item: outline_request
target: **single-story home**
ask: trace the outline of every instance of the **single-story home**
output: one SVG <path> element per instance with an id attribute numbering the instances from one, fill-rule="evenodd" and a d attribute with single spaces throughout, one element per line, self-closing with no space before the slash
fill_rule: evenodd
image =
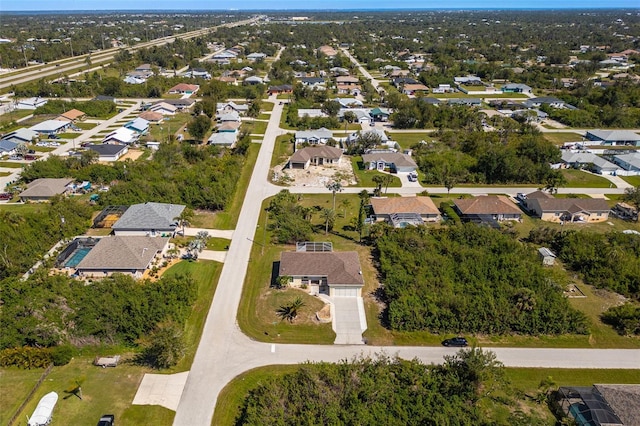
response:
<path id="1" fill-rule="evenodd" d="M 173 236 L 178 227 L 178 222 L 177 218 L 185 208 L 185 205 L 150 202 L 146 203 L 131 205 L 115 224 L 113 224 L 112 228 L 115 235 L 123 236 Z"/>
<path id="2" fill-rule="evenodd" d="M 16 130 L 5 135 L 1 140 L 5 140 L 17 143 L 29 143 L 34 141 L 39 138 L 39 133 L 33 130 L 28 129 L 24 128 L 20 128 Z"/>
<path id="3" fill-rule="evenodd" d="M 98 153 L 98 161 L 105 162 L 111 162 L 118 161 L 121 157 L 127 153 L 129 148 L 127 145 L 113 144 L 91 144 L 86 146 L 86 148 Z"/>
<path id="4" fill-rule="evenodd" d="M 127 128 L 121 127 L 105 136 L 102 142 L 106 144 L 110 143 L 125 144 L 127 145 L 135 143 L 138 139 L 139 134 L 132 130 Z"/>
<path id="5" fill-rule="evenodd" d="M 384 152 L 382 153 L 375 153 L 363 154 L 362 157 L 365 169 L 382 171 L 387 170 L 394 172 L 408 173 L 417 171 L 417 165 L 410 155 L 394 152 Z"/>
<path id="6" fill-rule="evenodd" d="M 374 220 L 379 221 L 386 221 L 390 223 L 395 227 L 404 227 L 409 224 L 414 225 L 419 225 L 428 222 L 438 222 L 442 219 L 440 212 L 430 197 L 419 196 L 409 197 L 393 197 L 389 198 L 383 197 L 375 197 L 370 199 Z"/>
<path id="7" fill-rule="evenodd" d="M 458 77 L 454 77 L 454 82 L 459 85 L 461 84 L 468 85 L 484 85 L 480 77 L 475 76 L 471 75 L 467 75 L 467 76 Z"/>
<path id="8" fill-rule="evenodd" d="M 628 175 L 635 174 L 640 174 L 640 153 L 636 152 L 637 153 L 623 154 L 613 156 L 613 161 L 626 171 Z"/>
<path id="9" fill-rule="evenodd" d="M 347 94 L 353 96 L 358 96 L 362 94 L 362 90 L 361 86 L 357 85 L 345 85 L 341 84 L 336 86 L 337 92 L 339 94 Z"/>
<path id="10" fill-rule="evenodd" d="M 238 122 L 229 121 L 225 121 L 217 124 L 217 128 L 218 132 L 229 133 L 237 133 L 242 123 Z"/>
<path id="11" fill-rule="evenodd" d="M 417 93 L 425 93 L 429 91 L 428 87 L 420 83 L 416 83 L 418 84 L 406 84 L 402 86 L 402 93 L 406 94 L 407 95 L 414 95 Z"/>
<path id="12" fill-rule="evenodd" d="M 216 106 L 216 112 L 219 114 L 230 113 L 234 112 L 238 114 L 243 115 L 247 112 L 249 108 L 249 104 L 238 104 L 232 101 L 225 103 L 218 103 Z"/>
<path id="13" fill-rule="evenodd" d="M 200 87 L 199 85 L 183 83 L 180 83 L 169 89 L 168 93 L 171 94 L 186 94 L 191 95 L 197 93 Z"/>
<path id="14" fill-rule="evenodd" d="M 387 121 L 391 114 L 391 112 L 389 109 L 385 108 L 376 107 L 370 111 L 370 115 L 373 119 L 375 121 L 383 121 L 381 122 Z"/>
<path id="15" fill-rule="evenodd" d="M 350 252 L 283 252 L 280 259 L 279 272 L 279 277 L 290 277 L 290 286 L 308 288 L 311 294 L 325 294 L 331 297 L 361 297 L 361 292 L 364 282 L 358 254 L 356 251 Z"/>
<path id="16" fill-rule="evenodd" d="M 507 83 L 501 87 L 501 91 L 504 93 L 532 93 L 532 88 L 529 86 L 525 84 L 517 83 Z"/>
<path id="17" fill-rule="evenodd" d="M 336 85 L 354 86 L 359 85 L 360 82 L 358 77 L 352 76 L 340 76 L 336 77 Z"/>
<path id="18" fill-rule="evenodd" d="M 340 103 L 341 107 L 344 108 L 360 108 L 364 106 L 363 102 L 355 98 L 335 98 L 331 100 Z"/>
<path id="19" fill-rule="evenodd" d="M 586 132 L 586 139 L 592 142 L 596 142 L 597 145 L 623 145 L 640 146 L 640 135 L 629 130 L 591 130 Z"/>
<path id="20" fill-rule="evenodd" d="M 305 86 L 311 87 L 324 86 L 326 82 L 323 78 L 319 77 L 303 77 L 298 80 Z"/>
<path id="21" fill-rule="evenodd" d="M 86 118 L 87 114 L 77 109 L 73 109 L 65 112 L 59 116 L 58 117 L 59 120 L 66 120 L 71 122 L 82 121 Z"/>
<path id="22" fill-rule="evenodd" d="M 567 108 L 570 106 L 562 100 L 554 97 L 535 97 L 537 98 L 526 99 L 523 103 L 526 107 L 531 108 L 538 108 L 544 105 L 548 105 L 554 108 Z"/>
<path id="23" fill-rule="evenodd" d="M 151 124 L 160 124 L 163 122 L 164 118 L 163 114 L 159 112 L 148 110 L 149 111 L 145 111 L 139 115 L 139 118 L 141 118 L 147 121 Z"/>
<path id="24" fill-rule="evenodd" d="M 24 99 L 17 102 L 16 109 L 34 110 L 37 108 L 46 104 L 48 100 L 38 97 L 34 97 L 32 98 Z"/>
<path id="25" fill-rule="evenodd" d="M 447 100 L 448 105 L 462 105 L 474 107 L 479 107 L 482 103 L 482 99 L 478 98 L 452 98 Z"/>
<path id="26" fill-rule="evenodd" d="M 338 113 L 338 118 L 343 121 L 345 113 L 349 112 L 355 115 L 355 121 L 359 124 L 370 124 L 373 120 L 370 114 L 370 110 L 365 108 L 341 108 Z"/>
<path id="27" fill-rule="evenodd" d="M 135 278 L 142 278 L 144 272 L 152 267 L 152 263 L 167 251 L 169 244 L 169 238 L 156 238 L 144 236 L 121 236 L 115 235 L 101 238 L 97 243 L 76 266 L 76 273 L 82 277 L 100 278 L 109 276 L 115 273 L 129 274 Z"/>
<path id="28" fill-rule="evenodd" d="M 608 220 L 610 208 L 607 202 L 602 199 L 586 198 L 588 199 L 576 198 L 555 198 L 551 194 L 541 191 L 536 191 L 528 195 L 522 204 L 535 216 L 545 221 L 554 222 L 579 222 L 583 223 L 592 222 L 600 222 Z"/>
<path id="29" fill-rule="evenodd" d="M 441 94 L 445 93 L 454 92 L 455 90 L 456 89 L 452 88 L 450 84 L 439 84 L 438 87 L 435 87 L 431 89 L 432 93 L 437 94 Z"/>
<path id="30" fill-rule="evenodd" d="M 400 90 L 401 86 L 413 84 L 417 84 L 421 83 L 417 80 L 413 78 L 409 77 L 399 77 L 391 79 L 391 83 L 397 88 Z"/>
<path id="31" fill-rule="evenodd" d="M 260 52 L 256 52 L 248 55 L 246 57 L 250 62 L 254 62 L 259 60 L 263 60 L 268 56 L 264 53 Z"/>
<path id="32" fill-rule="evenodd" d="M 1 140 L 0 141 L 0 155 L 12 155 L 16 153 L 16 148 L 17 148 L 22 144 L 24 144 L 24 142 L 15 142 L 11 140 L 7 140 L 3 139 Z"/>
<path id="33" fill-rule="evenodd" d="M 40 178 L 42 179 L 37 179 L 28 184 L 26 189 L 19 194 L 20 200 L 24 202 L 29 201 L 46 201 L 55 196 L 64 194 L 68 191 L 70 186 L 75 180 L 71 178 Z"/>
<path id="34" fill-rule="evenodd" d="M 149 128 L 149 121 L 145 120 L 144 118 L 138 117 L 124 125 L 125 128 L 129 129 L 134 131 L 140 135 L 142 135 L 146 134 Z"/>
<path id="35" fill-rule="evenodd" d="M 234 111 L 230 111 L 232 112 L 227 112 L 219 114 L 216 115 L 216 120 L 219 122 L 236 122 L 240 123 L 241 119 L 238 113 Z"/>
<path id="36" fill-rule="evenodd" d="M 458 199 L 454 200 L 454 207 L 462 220 L 477 223 L 491 223 L 509 220 L 520 221 L 522 218 L 522 211 L 512 202 L 506 196 L 477 196 L 469 199 Z"/>
<path id="37" fill-rule="evenodd" d="M 323 127 L 322 128 L 313 130 L 299 131 L 295 131 L 295 143 L 323 144 L 333 137 L 333 132 Z"/>
<path id="38" fill-rule="evenodd" d="M 166 102 L 162 101 L 150 107 L 149 111 L 155 112 L 159 113 L 163 115 L 175 115 L 177 112 L 179 108 Z"/>
<path id="39" fill-rule="evenodd" d="M 294 86 L 285 84 L 286 85 L 270 86 L 269 87 L 267 91 L 268 95 L 287 94 L 292 93 L 293 91 L 293 87 Z"/>
<path id="40" fill-rule="evenodd" d="M 167 99 L 160 101 L 176 107 L 179 112 L 184 112 L 188 111 L 192 108 L 196 101 L 194 99 L 184 98 L 178 99 Z"/>
<path id="41" fill-rule="evenodd" d="M 325 145 L 316 145 L 297 150 L 290 158 L 288 164 L 289 168 L 296 169 L 306 169 L 311 165 L 320 166 L 338 164 L 340 163 L 342 156 L 342 151 L 341 149 Z"/>
<path id="42" fill-rule="evenodd" d="M 573 152 L 569 150 L 563 150 L 561 155 L 562 161 L 566 167 L 577 168 L 592 167 L 595 173 L 609 175 L 615 175 L 618 170 L 620 170 L 620 167 L 608 161 L 601 157 L 589 152 Z"/>
<path id="43" fill-rule="evenodd" d="M 210 146 L 211 145 L 226 147 L 233 147 L 236 141 L 237 137 L 237 132 L 220 132 L 218 133 L 213 133 L 209 138 L 207 142 Z"/>
<path id="44" fill-rule="evenodd" d="M 246 78 L 243 80 L 243 84 L 248 85 L 255 85 L 262 84 L 264 83 L 264 79 L 258 76 L 253 76 Z"/>
<path id="45" fill-rule="evenodd" d="M 67 121 L 55 120 L 47 120 L 30 127 L 29 130 L 35 131 L 41 135 L 51 135 L 63 132 L 71 126 L 71 122 Z"/>
<path id="46" fill-rule="evenodd" d="M 559 387 L 557 394 L 557 403 L 564 414 L 575 420 L 578 425 L 598 426 L 603 425 L 611 426 L 640 425 L 640 385 L 634 384 L 625 385 L 615 384 L 597 384 L 591 387 Z"/>

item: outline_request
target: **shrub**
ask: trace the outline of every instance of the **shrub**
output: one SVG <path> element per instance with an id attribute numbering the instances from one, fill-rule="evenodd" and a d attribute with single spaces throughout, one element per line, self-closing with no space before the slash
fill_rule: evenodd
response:
<path id="1" fill-rule="evenodd" d="M 441 210 L 443 214 L 447 216 L 448 220 L 455 224 L 460 223 L 461 221 L 459 216 L 455 211 L 452 206 L 448 203 L 443 201 L 440 205 L 440 210 Z"/>
<path id="2" fill-rule="evenodd" d="M 640 306 L 630 303 L 626 303 L 626 304 L 609 308 L 607 311 L 602 314 L 602 321 L 614 327 L 619 334 L 624 335 L 640 335 Z"/>
<path id="3" fill-rule="evenodd" d="M 3 367 L 13 366 L 24 369 L 41 368 L 45 368 L 53 362 L 52 351 L 48 348 L 37 348 L 25 346 L 24 347 L 10 348 L 0 351 L 0 366 Z"/>
<path id="4" fill-rule="evenodd" d="M 60 366 L 65 365 L 69 363 L 73 357 L 74 352 L 72 347 L 68 345 L 61 345 L 51 349 L 51 353 L 52 361 L 55 366 Z"/>

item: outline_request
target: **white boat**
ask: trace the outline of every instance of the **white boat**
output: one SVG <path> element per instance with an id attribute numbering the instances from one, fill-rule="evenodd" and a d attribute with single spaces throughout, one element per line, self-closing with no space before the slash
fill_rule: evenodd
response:
<path id="1" fill-rule="evenodd" d="M 45 426 L 50 424 L 52 417 L 53 411 L 58 399 L 58 394 L 55 392 L 51 392 L 42 397 L 32 415 L 28 421 L 28 426 Z"/>

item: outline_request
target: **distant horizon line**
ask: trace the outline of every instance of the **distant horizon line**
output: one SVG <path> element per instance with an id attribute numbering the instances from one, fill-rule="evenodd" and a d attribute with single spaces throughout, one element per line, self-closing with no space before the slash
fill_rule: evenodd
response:
<path id="1" fill-rule="evenodd" d="M 413 11 L 417 12 L 424 11 L 555 11 L 559 10 L 568 11 L 604 11 L 608 10 L 615 11 L 625 10 L 632 11 L 640 11 L 640 8 L 636 8 L 625 6 L 616 7 L 606 6 L 601 7 L 526 7 L 452 7 L 448 8 L 436 7 L 424 7 L 420 8 L 410 7 L 388 8 L 379 7 L 369 8 L 328 8 L 324 9 L 320 8 L 307 9 L 293 8 L 266 8 L 258 9 L 254 8 L 244 9 L 238 8 L 216 9 L 151 9 L 94 9 L 90 10 L 82 9 L 48 9 L 26 10 L 5 10 L 1 13 L 34 13 L 43 14 L 63 12 L 87 13 L 91 13 L 95 14 L 109 12 L 141 13 L 168 12 L 245 12 L 325 12 L 389 12 L 398 11 L 409 12 Z"/>

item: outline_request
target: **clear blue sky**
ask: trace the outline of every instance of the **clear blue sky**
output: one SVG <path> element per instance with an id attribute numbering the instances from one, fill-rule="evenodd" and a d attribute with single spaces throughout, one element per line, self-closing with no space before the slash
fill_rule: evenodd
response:
<path id="1" fill-rule="evenodd" d="M 90 0 L 0 0 L 0 12 L 7 11 L 88 10 L 215 10 L 234 7 L 241 9 L 357 9 L 394 8 L 431 8 L 435 9 L 454 8 L 527 8 L 535 9 L 546 8 L 563 8 L 585 9 L 592 8 L 640 8 L 640 0 L 519 0 L 452 0 L 444 2 L 440 0 L 402 0 L 398 1 L 378 0 L 329 0 L 315 1 L 273 0 L 269 1 L 259 0 L 245 0 L 226 2 L 211 0 L 108 0 L 104 1 Z"/>

